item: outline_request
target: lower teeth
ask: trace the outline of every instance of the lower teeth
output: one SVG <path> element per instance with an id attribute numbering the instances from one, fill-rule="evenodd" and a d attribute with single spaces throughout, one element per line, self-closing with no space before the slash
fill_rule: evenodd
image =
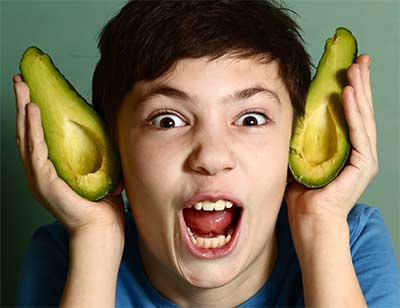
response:
<path id="1" fill-rule="evenodd" d="M 225 245 L 231 240 L 231 236 L 233 232 L 233 228 L 229 228 L 227 232 L 227 236 L 223 235 L 220 235 L 216 237 L 213 237 L 209 238 L 209 237 L 205 238 L 198 236 L 194 235 L 190 228 L 188 226 L 187 228 L 191 239 L 194 245 L 201 248 L 219 248 Z"/>

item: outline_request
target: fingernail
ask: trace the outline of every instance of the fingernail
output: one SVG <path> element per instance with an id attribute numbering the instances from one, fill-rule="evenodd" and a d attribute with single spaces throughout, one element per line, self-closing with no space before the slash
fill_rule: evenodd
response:
<path id="1" fill-rule="evenodd" d="M 37 106 L 35 103 L 31 102 L 27 104 L 27 108 L 36 108 Z"/>
<path id="2" fill-rule="evenodd" d="M 14 83 L 21 81 L 21 79 L 20 75 L 16 74 L 18 75 L 14 75 L 12 79 Z"/>

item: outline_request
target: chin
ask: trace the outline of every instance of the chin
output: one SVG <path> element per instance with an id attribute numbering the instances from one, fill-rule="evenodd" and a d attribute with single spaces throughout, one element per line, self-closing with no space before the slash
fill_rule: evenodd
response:
<path id="1" fill-rule="evenodd" d="M 218 288 L 223 286 L 231 282 L 235 278 L 238 273 L 233 272 L 230 266 L 226 265 L 221 265 L 227 270 L 216 269 L 210 270 L 207 266 L 203 266 L 202 270 L 195 271 L 184 277 L 186 281 L 195 287 L 202 288 Z M 214 269 L 217 266 L 213 266 Z"/>

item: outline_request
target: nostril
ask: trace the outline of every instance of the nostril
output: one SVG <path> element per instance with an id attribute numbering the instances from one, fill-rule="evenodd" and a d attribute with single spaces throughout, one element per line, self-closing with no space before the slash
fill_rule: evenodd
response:
<path id="1" fill-rule="evenodd" d="M 236 167 L 236 161 L 228 146 L 213 143 L 212 145 L 208 145 L 204 147 L 199 148 L 196 152 L 192 154 L 189 160 L 189 165 L 191 169 L 201 174 L 206 175 L 218 175 L 219 173 L 226 172 L 232 170 Z"/>

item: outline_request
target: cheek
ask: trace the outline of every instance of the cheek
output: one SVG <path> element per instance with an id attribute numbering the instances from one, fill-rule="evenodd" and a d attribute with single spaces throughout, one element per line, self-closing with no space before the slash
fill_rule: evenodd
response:
<path id="1" fill-rule="evenodd" d="M 161 142 L 152 140 L 144 135 L 138 138 L 132 137 L 125 140 L 121 150 L 121 158 L 123 166 L 124 178 L 129 201 L 137 219 L 148 220 L 151 215 L 154 222 L 156 219 L 158 223 L 164 225 L 174 213 L 171 209 L 171 204 L 176 200 L 172 200 L 175 191 L 180 187 L 182 164 L 182 154 L 177 153 L 175 149 L 180 148 L 169 144 L 168 146 Z"/>
<path id="2" fill-rule="evenodd" d="M 271 183 L 283 176 L 286 176 L 287 172 L 289 151 L 290 135 L 285 131 L 276 130 L 269 135 L 258 140 L 257 144 L 253 144 L 251 149 L 246 151 L 251 157 L 245 160 L 248 162 L 249 168 L 259 176 L 256 177 L 271 181 Z"/>
<path id="3" fill-rule="evenodd" d="M 288 166 L 289 146 L 290 139 L 287 133 L 277 133 L 271 135 L 259 142 L 258 146 L 247 152 L 250 157 L 246 161 L 246 166 L 243 170 L 247 170 L 246 178 L 249 179 L 250 189 L 253 194 L 251 198 L 258 207 L 257 212 L 264 211 L 269 217 L 270 213 L 280 206 L 285 192 Z"/>
<path id="4" fill-rule="evenodd" d="M 279 201 L 281 195 L 285 188 L 287 175 L 288 161 L 288 152 L 277 146 L 275 142 L 263 148 L 263 152 L 259 152 L 255 157 L 254 161 L 251 162 L 252 166 L 248 169 L 253 171 L 252 177 L 254 180 L 256 190 L 259 190 L 259 196 L 263 196 L 269 201 L 275 200 Z"/>
<path id="5" fill-rule="evenodd" d="M 255 247 L 253 248 L 257 251 L 263 247 L 268 239 L 272 236 L 275 224 L 275 220 L 277 216 L 284 197 L 286 185 L 288 162 L 288 151 L 289 143 L 288 138 L 276 135 L 274 138 L 265 141 L 262 145 L 262 150 L 260 150 L 254 155 L 254 159 L 250 160 L 248 168 L 252 173 L 250 177 L 252 180 L 249 188 L 252 193 L 251 199 L 254 206 L 248 213 L 249 219 L 252 223 L 249 227 L 252 230 L 248 233 L 254 237 Z"/>
<path id="6" fill-rule="evenodd" d="M 162 143 L 153 143 L 143 138 L 130 143 L 135 145 L 130 152 L 128 150 L 125 159 L 126 170 L 130 177 L 134 177 L 145 186 L 150 188 L 154 186 L 155 187 L 166 185 L 175 179 L 178 175 L 178 171 L 182 169 L 179 167 L 180 161 L 179 154 L 173 149 L 177 147 L 167 146 Z"/>
<path id="7" fill-rule="evenodd" d="M 125 142 L 124 150 L 121 149 L 121 158 L 123 166 L 124 177 L 129 203 L 136 222 L 137 227 L 145 244 L 151 250 L 153 254 L 165 258 L 170 246 L 174 231 L 175 213 L 172 209 L 172 195 L 178 186 L 179 176 L 179 161 L 178 157 L 159 144 L 156 146 L 144 138 L 133 138 Z"/>

